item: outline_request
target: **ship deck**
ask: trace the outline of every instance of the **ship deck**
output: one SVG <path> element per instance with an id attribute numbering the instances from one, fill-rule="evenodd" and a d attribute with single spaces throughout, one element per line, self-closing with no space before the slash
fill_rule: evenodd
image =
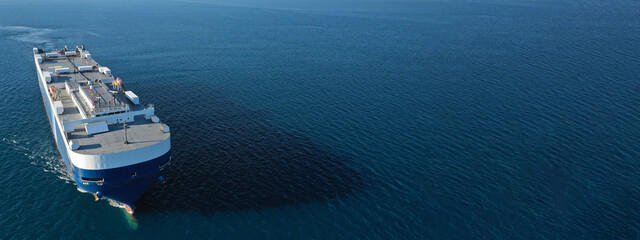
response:
<path id="1" fill-rule="evenodd" d="M 83 154 L 105 154 L 126 151 L 144 147 L 157 143 L 167 138 L 170 134 L 162 132 L 162 123 L 153 123 L 141 117 L 136 117 L 134 121 L 127 123 L 127 138 L 128 144 L 124 144 L 124 124 L 114 124 L 108 126 L 109 132 L 100 133 L 91 135 L 87 134 L 84 128 L 76 128 L 75 131 L 68 134 L 69 139 L 77 141 L 80 146 L 75 152 Z"/>
<path id="2" fill-rule="evenodd" d="M 43 71 L 52 72 L 52 81 L 46 84 L 44 89 L 48 92 L 49 86 L 56 86 L 60 91 L 56 94 L 50 94 L 48 101 L 60 101 L 64 109 L 62 114 L 56 115 L 61 122 L 66 122 L 87 120 L 89 123 L 93 118 L 98 122 L 106 118 L 116 119 L 149 109 L 141 105 L 134 104 L 127 99 L 122 91 L 118 91 L 111 83 L 114 77 L 101 73 L 97 70 L 100 66 L 95 60 L 83 58 L 79 56 L 66 56 L 62 55 L 56 58 L 45 57 L 46 53 L 58 52 L 57 50 L 35 54 L 44 58 L 38 67 Z M 90 155 L 99 155 L 127 151 L 152 145 L 161 142 L 170 136 L 170 132 L 163 132 L 163 122 L 154 122 L 141 115 L 134 115 L 133 121 L 127 123 L 127 138 L 128 144 L 124 144 L 124 127 L 122 123 L 114 124 L 108 124 L 108 132 L 88 134 L 83 125 L 77 125 L 73 127 L 73 131 L 67 133 L 67 139 L 79 143 L 79 148 L 73 151 L 78 153 Z M 91 108 L 80 92 L 83 86 L 87 97 L 99 103 Z M 70 73 L 54 73 L 57 68 L 70 68 Z M 78 66 L 93 66 L 93 70 L 80 72 Z M 67 91 L 65 86 L 71 86 L 76 91 Z M 100 117 L 99 121 L 96 117 Z"/>

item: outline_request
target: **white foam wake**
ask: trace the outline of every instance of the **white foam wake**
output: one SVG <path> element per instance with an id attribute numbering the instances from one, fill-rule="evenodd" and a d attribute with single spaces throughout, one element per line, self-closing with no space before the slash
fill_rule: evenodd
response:
<path id="1" fill-rule="evenodd" d="M 52 37 L 55 30 L 48 28 L 37 28 L 25 26 L 0 26 L 0 35 L 5 37 L 7 39 L 48 47 L 54 47 L 54 38 Z"/>
<path id="2" fill-rule="evenodd" d="M 51 145 L 37 142 L 31 142 L 27 140 L 14 139 L 2 138 L 2 141 L 11 149 L 15 152 L 23 155 L 29 159 L 31 164 L 42 168 L 46 172 L 52 173 L 57 177 L 67 183 L 76 183 L 69 174 L 65 165 L 60 155 L 55 148 L 52 148 Z"/>
<path id="3" fill-rule="evenodd" d="M 101 35 L 95 32 L 79 30 L 80 29 L 65 29 L 43 28 L 24 26 L 0 26 L 0 37 L 11 40 L 27 43 L 30 45 L 48 49 L 60 48 L 66 44 L 77 43 L 82 43 L 85 37 L 101 37 Z"/>

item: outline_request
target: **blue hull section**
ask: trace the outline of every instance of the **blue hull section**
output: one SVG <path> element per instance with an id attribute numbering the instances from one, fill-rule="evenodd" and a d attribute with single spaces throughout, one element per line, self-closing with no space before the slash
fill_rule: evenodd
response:
<path id="1" fill-rule="evenodd" d="M 160 177 L 168 164 L 170 157 L 170 152 L 152 160 L 137 164 L 112 169 L 100 170 L 90 170 L 82 169 L 72 165 L 74 179 L 80 188 L 92 193 L 101 193 L 102 196 L 133 207 L 135 202 L 139 199 L 141 195 L 155 183 L 159 181 Z M 85 179 L 103 179 L 103 182 L 89 181 Z"/>

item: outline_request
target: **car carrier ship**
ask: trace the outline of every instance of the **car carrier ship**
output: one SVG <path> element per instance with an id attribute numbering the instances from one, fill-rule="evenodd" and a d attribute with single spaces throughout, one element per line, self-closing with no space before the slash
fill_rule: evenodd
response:
<path id="1" fill-rule="evenodd" d="M 78 46 L 74 49 L 68 49 L 65 45 L 64 49 L 50 51 L 34 48 L 33 53 L 43 102 L 56 144 L 69 173 L 81 189 L 93 194 L 96 201 L 102 198 L 107 198 L 122 204 L 128 213 L 133 214 L 135 201 L 156 182 L 162 182 L 162 175 L 170 161 L 170 128 L 155 115 L 154 105 L 141 106 L 138 96 L 131 91 L 125 90 L 123 82 L 120 78 L 114 78 L 109 68 L 98 64 L 83 46 Z"/>

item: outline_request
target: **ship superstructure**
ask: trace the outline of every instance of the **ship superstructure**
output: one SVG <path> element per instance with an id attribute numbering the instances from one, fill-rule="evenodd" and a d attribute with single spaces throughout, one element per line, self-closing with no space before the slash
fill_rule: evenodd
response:
<path id="1" fill-rule="evenodd" d="M 170 160 L 170 128 L 156 116 L 153 105 L 142 106 L 138 96 L 125 88 L 122 80 L 113 76 L 109 68 L 98 64 L 83 46 L 79 46 L 74 49 L 65 48 L 60 50 L 44 51 L 34 47 L 33 52 L 38 75 L 38 80 L 44 104 L 58 149 L 70 174 L 81 189 L 94 194 L 96 200 L 104 197 L 114 200 L 124 205 L 128 212 L 133 213 L 135 201 L 154 183 L 162 180 L 162 174 Z"/>

